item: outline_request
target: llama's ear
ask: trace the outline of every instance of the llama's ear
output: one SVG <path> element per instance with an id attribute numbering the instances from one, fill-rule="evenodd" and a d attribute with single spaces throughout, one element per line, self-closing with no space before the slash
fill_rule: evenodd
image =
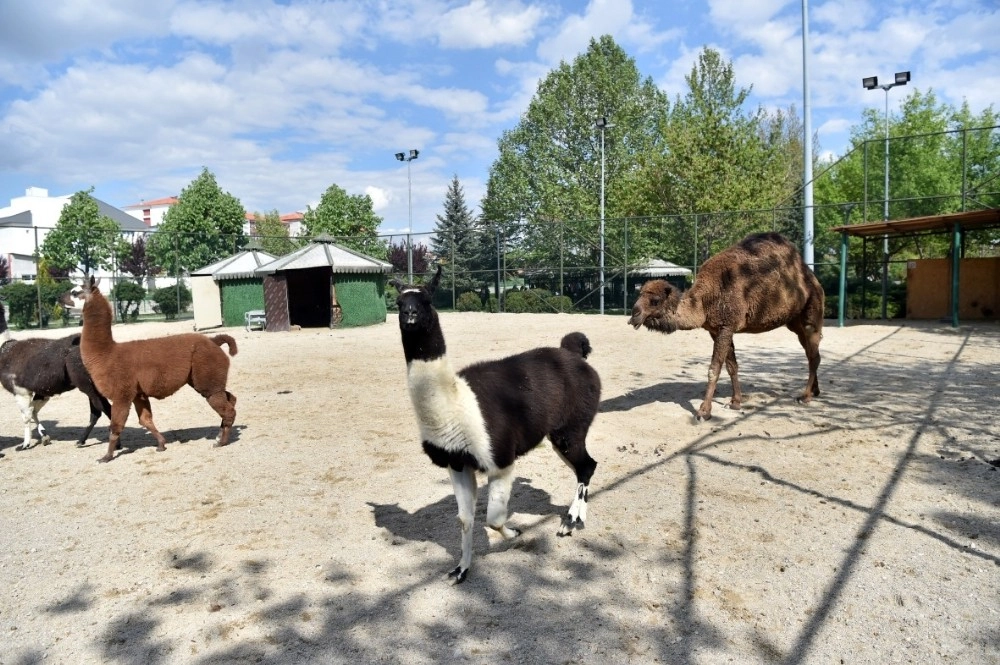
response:
<path id="1" fill-rule="evenodd" d="M 432 294 L 435 292 L 440 282 L 442 274 L 442 267 L 439 263 L 436 273 L 434 277 L 431 281 L 426 287 L 427 291 Z"/>
<path id="2" fill-rule="evenodd" d="M 404 289 L 404 287 L 400 280 L 394 278 L 389 280 L 388 285 L 394 287 L 398 292 L 402 292 Z"/>

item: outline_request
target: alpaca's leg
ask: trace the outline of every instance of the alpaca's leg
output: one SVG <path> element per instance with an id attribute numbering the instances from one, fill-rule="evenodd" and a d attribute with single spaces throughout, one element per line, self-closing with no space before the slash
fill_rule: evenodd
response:
<path id="1" fill-rule="evenodd" d="M 558 532 L 559 536 L 572 535 L 573 528 L 585 526 L 587 516 L 587 504 L 589 496 L 589 484 L 597 465 L 596 461 L 592 459 L 586 449 L 585 440 L 589 423 L 582 431 L 572 432 L 557 432 L 550 435 L 554 447 L 562 460 L 575 470 L 577 482 L 577 487 L 572 501 Z"/>
<path id="2" fill-rule="evenodd" d="M 215 447 L 226 446 L 228 442 L 232 426 L 234 422 L 236 413 L 235 408 L 235 404 L 237 400 L 236 396 L 227 391 L 221 391 L 210 396 L 206 399 L 212 407 L 222 418 L 220 430 L 216 440 Z"/>
<path id="3" fill-rule="evenodd" d="M 34 397 L 34 393 L 20 388 L 15 388 L 15 401 L 21 414 L 24 425 L 24 439 L 22 443 L 14 448 L 19 451 L 30 449 L 36 443 L 32 437 L 35 428 L 37 416 L 33 408 Z"/>
<path id="4" fill-rule="evenodd" d="M 741 386 L 738 377 L 738 365 L 736 357 L 734 343 L 730 340 L 729 350 L 726 356 L 725 363 L 727 371 L 730 377 L 733 389 L 733 396 L 729 405 L 730 409 L 739 410 L 742 404 L 742 395 Z"/>
<path id="5" fill-rule="evenodd" d="M 513 465 L 511 465 L 489 480 L 488 492 L 487 522 L 488 526 L 498 532 L 505 539 L 510 539 L 519 536 L 521 531 L 507 526 L 508 512 L 507 508 L 513 482 Z"/>
<path id="6" fill-rule="evenodd" d="M 723 328 L 717 333 L 711 334 L 714 342 L 713 352 L 708 374 L 708 383 L 703 401 L 696 414 L 698 420 L 707 420 L 711 418 L 712 402 L 723 362 L 727 356 L 732 342 L 733 331 Z"/>
<path id="7" fill-rule="evenodd" d="M 477 487 L 475 471 L 468 467 L 459 472 L 449 468 L 453 489 L 458 506 L 458 519 L 462 536 L 462 554 L 459 565 L 449 573 L 449 577 L 455 578 L 455 584 L 459 584 L 465 580 L 471 564 L 474 515 Z"/>
<path id="8" fill-rule="evenodd" d="M 157 451 L 162 452 L 166 450 L 166 441 L 162 434 L 156 428 L 152 418 L 151 405 L 148 396 L 142 394 L 135 397 L 133 402 L 140 424 L 152 434 L 158 443 L 157 447 Z"/>
<path id="9" fill-rule="evenodd" d="M 111 404 L 111 415 L 109 429 L 109 441 L 107 451 L 103 457 L 98 459 L 99 462 L 105 463 L 110 461 L 114 458 L 114 454 L 119 444 L 120 436 L 129 413 L 130 403 L 124 399 L 120 399 Z"/>

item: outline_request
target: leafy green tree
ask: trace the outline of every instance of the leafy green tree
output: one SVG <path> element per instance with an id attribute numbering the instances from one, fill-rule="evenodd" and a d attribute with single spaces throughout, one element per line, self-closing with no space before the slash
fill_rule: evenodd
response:
<path id="1" fill-rule="evenodd" d="M 111 259 L 121 232 L 120 226 L 113 219 L 100 214 L 96 200 L 90 195 L 94 188 L 74 193 L 62 210 L 57 224 L 45 237 L 39 251 L 51 267 L 71 271 L 80 270 L 86 279 L 98 268 L 111 268 Z"/>
<path id="2" fill-rule="evenodd" d="M 155 290 L 151 295 L 151 299 L 156 303 L 159 309 L 160 313 L 164 314 L 166 320 L 171 320 L 176 319 L 178 313 L 185 310 L 192 303 L 191 292 L 183 283 L 179 283 L 172 286 L 163 287 Z"/>
<path id="3" fill-rule="evenodd" d="M 463 189 L 457 175 L 454 175 L 446 194 L 443 215 L 437 215 L 437 223 L 435 227 L 435 234 L 431 239 L 431 246 L 434 252 L 448 267 L 448 271 L 456 276 L 456 289 L 466 289 L 481 281 L 473 279 L 469 272 L 475 253 L 478 231 L 475 226 L 476 219 L 466 203 Z"/>
<path id="4" fill-rule="evenodd" d="M 637 157 L 657 147 L 668 104 L 666 97 L 649 78 L 642 78 L 634 62 L 610 35 L 591 40 L 586 51 L 569 63 L 564 62 L 542 79 L 535 94 L 516 128 L 503 133 L 498 143 L 499 155 L 490 170 L 486 196 L 482 203 L 484 226 L 480 244 L 484 251 L 495 246 L 498 231 L 508 248 L 526 265 L 557 262 L 561 251 L 567 261 L 595 265 L 598 252 L 601 178 L 602 134 L 595 124 L 599 117 L 607 118 L 608 125 L 604 132 L 605 189 L 606 217 L 622 216 L 630 211 L 625 189 Z M 621 257 L 624 249 L 620 230 L 608 228 L 607 252 Z"/>
<path id="5" fill-rule="evenodd" d="M 324 233 L 334 237 L 338 243 L 366 254 L 373 255 L 379 253 L 378 229 L 383 219 L 374 213 L 372 199 L 368 194 L 350 195 L 336 184 L 332 184 L 322 196 L 316 208 L 308 207 L 303 217 L 303 225 L 306 235 L 314 237 Z"/>
<path id="6" fill-rule="evenodd" d="M 0 256 L 0 286 L 7 285 L 10 281 L 10 269 L 8 259 L 4 256 Z"/>
<path id="7" fill-rule="evenodd" d="M 772 227 L 772 218 L 751 211 L 770 209 L 795 190 L 789 179 L 794 161 L 794 149 L 801 146 L 801 137 L 792 138 L 792 130 L 797 128 L 788 113 L 770 117 L 761 108 L 744 110 L 751 88 L 737 88 L 732 63 L 724 61 L 715 49 L 704 48 L 686 79 L 688 91 L 683 98 L 678 96 L 662 126 L 662 138 L 657 151 L 646 154 L 633 182 L 634 212 L 644 214 L 685 214 L 690 223 L 673 225 L 669 239 L 677 251 L 697 245 L 697 262 L 739 239 L 748 232 Z"/>
<path id="8" fill-rule="evenodd" d="M 128 280 L 124 280 L 116 283 L 111 291 L 112 298 L 116 303 L 118 311 L 119 320 L 124 321 L 134 321 L 138 319 L 139 307 L 145 297 L 146 289 L 136 282 Z"/>
<path id="9" fill-rule="evenodd" d="M 230 255 L 244 246 L 247 240 L 243 230 L 246 214 L 239 199 L 220 189 L 213 174 L 207 168 L 178 196 L 178 203 L 167 211 L 155 234 L 148 241 L 147 249 L 153 262 L 166 270 L 169 275 L 176 276 L 185 271 L 195 270 Z"/>
<path id="10" fill-rule="evenodd" d="M 277 210 L 273 210 L 267 213 L 254 213 L 255 236 L 259 239 L 261 249 L 276 256 L 283 256 L 297 250 L 297 244 L 290 238 L 288 227 L 283 223 Z"/>

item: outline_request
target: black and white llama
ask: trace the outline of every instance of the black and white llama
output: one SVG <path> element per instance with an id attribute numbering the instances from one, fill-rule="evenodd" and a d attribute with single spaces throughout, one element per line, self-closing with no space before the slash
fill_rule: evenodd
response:
<path id="1" fill-rule="evenodd" d="M 472 560 L 472 533 L 477 490 L 477 471 L 485 474 L 488 481 L 487 525 L 507 540 L 521 533 L 507 525 L 507 506 L 514 478 L 513 467 L 515 459 L 535 448 L 547 435 L 560 457 L 576 471 L 577 488 L 558 535 L 570 535 L 577 525 L 582 527 L 586 519 L 589 484 L 597 464 L 587 453 L 585 438 L 597 412 L 600 398 L 600 377 L 585 359 L 592 349 L 585 335 L 576 331 L 563 337 L 560 348 L 537 348 L 508 358 L 475 363 L 455 373 L 448 362 L 444 337 L 432 299 L 441 277 L 441 268 L 426 286 L 404 285 L 395 279 L 391 282 L 398 290 L 399 323 L 407 369 L 409 393 L 419 422 L 424 451 L 435 465 L 448 468 L 458 506 L 458 515 L 462 536 L 462 554 L 458 566 L 449 573 L 457 584 L 465 580 Z"/>
<path id="2" fill-rule="evenodd" d="M 24 440 L 15 450 L 24 450 L 32 447 L 38 442 L 33 439 L 33 430 L 37 429 L 42 444 L 47 445 L 51 439 L 38 419 L 38 413 L 51 397 L 77 388 L 87 396 L 90 404 L 90 421 L 77 442 L 78 447 L 84 445 L 102 412 L 110 418 L 110 402 L 97 391 L 81 359 L 79 333 L 59 339 L 32 338 L 21 340 L 11 339 L 4 309 L 0 303 L 0 384 L 13 395 L 24 422 Z"/>

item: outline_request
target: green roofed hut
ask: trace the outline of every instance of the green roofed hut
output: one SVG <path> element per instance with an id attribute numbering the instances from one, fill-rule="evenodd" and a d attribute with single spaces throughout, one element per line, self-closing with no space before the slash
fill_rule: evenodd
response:
<path id="1" fill-rule="evenodd" d="M 244 326 L 245 312 L 264 309 L 264 295 L 262 277 L 256 273 L 257 268 L 274 260 L 276 256 L 249 245 L 245 250 L 204 267 L 191 273 L 192 298 L 194 313 L 194 329 L 199 330 L 222 326 Z"/>
<path id="2" fill-rule="evenodd" d="M 294 252 L 259 267 L 256 272 L 263 280 L 266 331 L 288 331 L 292 326 L 311 327 L 362 326 L 385 322 L 387 314 L 384 294 L 387 277 L 393 270 L 392 264 L 365 255 L 337 244 L 329 236 L 321 235 L 308 245 Z"/>

